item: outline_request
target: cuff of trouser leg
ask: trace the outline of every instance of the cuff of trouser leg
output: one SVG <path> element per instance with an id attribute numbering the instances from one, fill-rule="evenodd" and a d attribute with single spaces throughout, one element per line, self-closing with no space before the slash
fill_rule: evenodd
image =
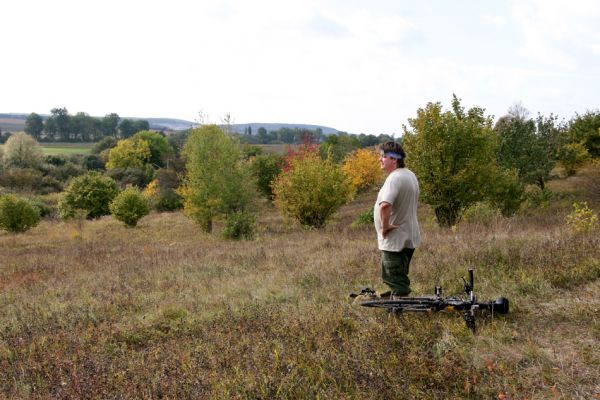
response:
<path id="1" fill-rule="evenodd" d="M 394 297 L 403 297 L 407 296 L 412 292 L 409 290 L 407 291 L 392 291 L 391 296 Z"/>

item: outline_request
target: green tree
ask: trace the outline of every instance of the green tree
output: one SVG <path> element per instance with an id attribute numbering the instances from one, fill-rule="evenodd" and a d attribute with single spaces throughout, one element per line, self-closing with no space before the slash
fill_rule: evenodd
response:
<path id="1" fill-rule="evenodd" d="M 579 169 L 589 161 L 590 156 L 585 145 L 581 143 L 573 142 L 574 143 L 569 143 L 561 147 L 559 154 L 559 159 L 560 163 L 563 167 L 567 176 L 571 176 L 575 174 Z"/>
<path id="2" fill-rule="evenodd" d="M 330 153 L 334 162 L 338 163 L 343 161 L 345 157 L 357 149 L 361 147 L 360 141 L 356 136 L 343 133 L 338 133 L 338 135 L 330 134 L 320 146 L 319 151 L 322 158 L 327 158 Z"/>
<path id="3" fill-rule="evenodd" d="M 101 121 L 83 112 L 79 112 L 71 117 L 71 139 L 78 140 L 85 142 L 95 141 L 97 139 L 101 136 Z"/>
<path id="4" fill-rule="evenodd" d="M 173 153 L 173 149 L 164 136 L 156 132 L 145 130 L 136 133 L 130 140 L 142 140 L 148 143 L 151 155 L 149 161 L 155 168 L 162 167 L 164 166 L 164 157 Z"/>
<path id="5" fill-rule="evenodd" d="M 4 163 L 7 167 L 30 168 L 37 168 L 43 163 L 43 152 L 37 141 L 30 136 L 22 132 L 18 132 L 10 136 L 5 145 L 4 146 Z"/>
<path id="6" fill-rule="evenodd" d="M 256 229 L 256 220 L 255 216 L 244 211 L 241 211 L 232 213 L 227 216 L 222 233 L 222 236 L 227 239 L 238 240 L 244 239 L 251 240 L 255 237 Z"/>
<path id="7" fill-rule="evenodd" d="M 123 119 L 120 123 L 118 128 L 119 132 L 121 138 L 128 138 L 141 131 L 145 131 L 149 130 L 149 123 L 147 120 L 127 119 Z"/>
<path id="8" fill-rule="evenodd" d="M 405 127 L 404 144 L 407 155 L 407 165 L 419 178 L 422 198 L 425 203 L 432 206 L 438 222 L 442 226 L 452 226 L 459 222 L 463 211 L 472 204 L 485 198 L 489 190 L 489 186 L 497 169 L 495 163 L 496 149 L 491 117 L 484 115 L 484 108 L 474 107 L 465 112 L 458 99 L 454 94 L 452 102 L 452 110 L 444 112 L 440 103 L 428 103 L 426 107 L 418 109 L 416 118 L 409 119 L 411 130 Z"/>
<path id="9" fill-rule="evenodd" d="M 260 126 L 257 132 L 257 136 L 260 143 L 264 144 L 268 143 L 269 138 L 268 135 L 266 128 Z"/>
<path id="10" fill-rule="evenodd" d="M 520 206 L 524 199 L 525 188 L 518 178 L 518 172 L 514 169 L 511 170 L 499 168 L 492 172 L 494 184 L 490 185 L 488 191 L 487 198 L 492 205 L 501 212 L 504 216 L 509 217 L 513 215 L 519 210 Z"/>
<path id="11" fill-rule="evenodd" d="M 120 138 L 128 138 L 130 137 L 137 132 L 137 128 L 135 125 L 133 120 L 129 119 L 123 119 L 120 123 L 118 129 Z"/>
<path id="12" fill-rule="evenodd" d="M 193 219 L 207 232 L 211 232 L 214 219 L 218 216 L 223 215 L 227 216 L 236 212 L 245 211 L 254 194 L 253 183 L 249 170 L 242 163 L 242 152 L 238 143 L 228 136 L 216 125 L 204 125 L 199 128 L 192 130 L 184 147 L 183 154 L 186 161 L 187 173 L 182 186 L 179 191 L 184 201 L 184 211 Z"/>
<path id="13" fill-rule="evenodd" d="M 112 149 L 113 148 L 117 145 L 118 141 L 117 139 L 111 136 L 107 136 L 98 142 L 93 145 L 91 149 L 91 153 L 94 154 L 98 155 L 102 153 L 103 151 Z"/>
<path id="14" fill-rule="evenodd" d="M 553 168 L 555 164 L 556 155 L 552 143 L 554 137 L 552 117 L 545 119 L 540 115 L 536 121 L 519 116 L 510 114 L 499 119 L 494 129 L 498 137 L 499 142 L 497 156 L 499 165 L 506 169 L 516 169 L 521 182 L 525 184 L 536 184 L 543 190 Z"/>
<path id="15" fill-rule="evenodd" d="M 55 108 L 51 110 L 51 114 L 46 123 L 48 127 L 48 122 L 53 129 L 53 133 L 56 135 L 54 138 L 60 141 L 69 141 L 71 132 L 71 117 L 68 112 L 67 108 Z"/>
<path id="16" fill-rule="evenodd" d="M 101 131 L 104 136 L 111 136 L 115 138 L 117 137 L 117 129 L 119 124 L 120 118 L 118 114 L 114 113 L 111 113 L 104 116 L 101 121 Z"/>
<path id="17" fill-rule="evenodd" d="M 587 150 L 590 156 L 596 158 L 600 157 L 600 110 L 595 110 L 593 111 L 588 111 L 582 115 L 576 114 L 576 116 L 570 120 L 568 129 L 569 137 L 571 143 L 583 143 Z"/>
<path id="18" fill-rule="evenodd" d="M 350 199 L 352 192 L 351 186 L 343 171 L 330 158 L 323 160 L 316 151 L 305 150 L 296 153 L 292 159 L 288 159 L 288 166 L 277 178 L 273 183 L 274 201 L 283 214 L 296 220 L 305 228 L 322 228 L 335 212 Z"/>
<path id="19" fill-rule="evenodd" d="M 149 143 L 142 139 L 135 140 L 133 139 L 125 139 L 119 141 L 115 147 L 110 150 L 108 157 L 108 161 L 106 165 L 107 169 L 126 168 L 141 168 L 151 160 L 151 152 Z"/>
<path id="20" fill-rule="evenodd" d="M 114 180 L 97 172 L 89 172 L 83 175 L 73 178 L 60 199 L 58 205 L 60 216 L 66 219 L 76 217 L 80 211 L 89 219 L 97 218 L 101 216 L 110 214 L 109 206 L 118 193 L 117 185 Z"/>
<path id="21" fill-rule="evenodd" d="M 0 196 L 0 228 L 9 232 L 16 233 L 24 232 L 38 224 L 40 220 L 40 210 L 36 207 L 32 205 L 30 201 L 11 194 Z"/>
<path id="22" fill-rule="evenodd" d="M 282 170 L 283 160 L 281 156 L 274 154 L 259 154 L 251 160 L 250 166 L 250 170 L 253 176 L 255 177 L 259 193 L 270 199 L 274 198 L 273 197 L 272 183 Z"/>
<path id="23" fill-rule="evenodd" d="M 35 139 L 40 140 L 42 132 L 43 132 L 44 126 L 43 120 L 41 116 L 35 113 L 30 113 L 26 119 L 24 131 L 29 135 Z"/>
<path id="24" fill-rule="evenodd" d="M 148 202 L 140 192 L 138 188 L 132 187 L 128 187 L 116 196 L 109 206 L 112 215 L 118 220 L 122 222 L 129 227 L 135 227 L 140 219 L 149 213 L 150 208 Z"/>

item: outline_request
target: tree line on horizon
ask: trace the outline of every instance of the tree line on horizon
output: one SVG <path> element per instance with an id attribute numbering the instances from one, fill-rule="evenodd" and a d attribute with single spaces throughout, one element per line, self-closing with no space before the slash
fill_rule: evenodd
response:
<path id="1" fill-rule="evenodd" d="M 128 138 L 140 131 L 149 130 L 149 124 L 148 120 L 121 118 L 117 113 L 111 113 L 101 118 L 91 116 L 84 112 L 79 112 L 74 115 L 70 114 L 66 108 L 52 108 L 50 116 L 44 117 L 34 112 L 30 113 L 25 120 L 24 132 L 40 142 L 97 142 L 106 137 L 121 138 Z M 0 134 L 0 142 L 6 142 L 11 134 Z"/>

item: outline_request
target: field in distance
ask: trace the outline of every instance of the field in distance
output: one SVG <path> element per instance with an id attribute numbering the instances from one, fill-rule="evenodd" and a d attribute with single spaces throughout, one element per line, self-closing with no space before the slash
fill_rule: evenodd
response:
<path id="1" fill-rule="evenodd" d="M 91 149 L 94 143 L 41 143 L 40 145 L 42 148 L 44 155 L 67 155 L 82 154 L 86 155 L 91 153 Z M 0 150 L 4 150 L 4 145 L 0 143 Z"/>

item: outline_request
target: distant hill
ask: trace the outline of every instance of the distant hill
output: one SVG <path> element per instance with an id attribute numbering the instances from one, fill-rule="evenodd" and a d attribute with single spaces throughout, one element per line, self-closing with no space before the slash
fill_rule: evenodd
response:
<path id="1" fill-rule="evenodd" d="M 274 131 L 278 130 L 282 128 L 286 128 L 295 129 L 293 128 L 302 129 L 315 130 L 319 128 L 322 130 L 323 134 L 335 134 L 339 131 L 333 128 L 324 126 L 307 124 L 274 123 L 248 123 L 246 124 L 232 124 L 233 132 L 240 133 L 244 133 L 247 128 L 250 127 L 253 135 L 257 134 L 259 128 L 264 127 L 268 131 Z"/>
<path id="2" fill-rule="evenodd" d="M 124 117 L 127 118 L 136 120 L 139 119 L 147 120 L 150 125 L 150 129 L 155 130 L 161 130 L 165 131 L 168 130 L 175 131 L 179 131 L 191 128 L 196 124 L 190 121 L 178 119 L 164 118 L 146 118 L 128 117 Z"/>
<path id="3" fill-rule="evenodd" d="M 243 134 L 249 126 L 253 135 L 257 134 L 259 128 L 263 127 L 268 131 L 275 131 L 284 128 L 295 129 L 293 128 L 315 130 L 319 127 L 325 135 L 335 134 L 339 131 L 333 128 L 324 126 L 307 124 L 273 123 L 253 123 L 243 124 L 232 124 L 231 126 L 234 132 Z M 151 118 L 129 117 L 121 117 L 135 120 L 142 119 L 148 121 L 152 130 L 173 131 L 180 131 L 193 127 L 195 123 L 187 120 L 168 118 Z M 0 113 L 0 130 L 9 132 L 20 131 L 24 129 L 26 117 L 30 114 L 18 113 Z M 44 120 L 50 115 L 40 114 Z"/>

